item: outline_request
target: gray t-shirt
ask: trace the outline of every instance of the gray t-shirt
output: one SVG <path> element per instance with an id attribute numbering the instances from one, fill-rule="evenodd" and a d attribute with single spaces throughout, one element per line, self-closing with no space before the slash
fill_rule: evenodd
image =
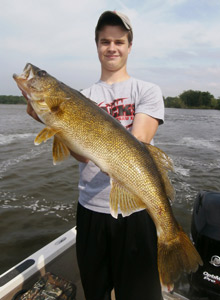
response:
<path id="1" fill-rule="evenodd" d="M 134 117 L 135 114 L 140 113 L 144 113 L 154 118 L 158 119 L 160 124 L 162 124 L 164 119 L 164 104 L 161 90 L 157 85 L 130 77 L 128 80 L 110 85 L 100 80 L 89 88 L 82 91 L 82 94 L 94 101 L 102 108 L 121 122 L 121 124 L 129 130 L 131 130 Z M 79 203 L 83 206 L 93 211 L 105 213 L 110 213 L 109 203 L 110 185 L 110 180 L 109 176 L 100 171 L 100 170 L 95 164 L 90 161 L 88 164 L 80 163 L 79 166 L 80 173 L 79 186 Z"/>

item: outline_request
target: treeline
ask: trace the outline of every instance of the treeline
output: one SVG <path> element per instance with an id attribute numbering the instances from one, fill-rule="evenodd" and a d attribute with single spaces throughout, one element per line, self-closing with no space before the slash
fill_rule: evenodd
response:
<path id="1" fill-rule="evenodd" d="M 216 100 L 213 95 L 208 92 L 197 91 L 191 90 L 187 90 L 189 91 L 185 91 L 177 97 L 169 97 L 165 98 L 164 97 L 165 107 L 172 108 L 187 108 L 214 109 L 220 109 L 220 97 Z"/>
<path id="2" fill-rule="evenodd" d="M 216 109 L 220 110 L 220 97 L 216 100 L 213 95 L 208 92 L 197 91 L 191 90 L 187 90 L 189 91 L 185 91 L 178 96 L 176 97 L 168 97 L 164 98 L 165 107 L 170 108 L 189 108 L 212 109 Z M 0 104 L 26 104 L 26 99 L 22 96 L 12 96 L 0 95 Z"/>
<path id="3" fill-rule="evenodd" d="M 22 96 L 16 96 L 8 95 L 10 96 L 4 95 L 0 95 L 0 104 L 25 104 L 27 103 L 24 97 Z"/>

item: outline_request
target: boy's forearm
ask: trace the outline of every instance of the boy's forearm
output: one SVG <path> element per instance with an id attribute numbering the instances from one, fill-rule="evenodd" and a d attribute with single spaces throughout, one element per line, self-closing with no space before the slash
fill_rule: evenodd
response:
<path id="1" fill-rule="evenodd" d="M 69 150 L 71 155 L 72 156 L 77 160 L 80 162 L 87 163 L 89 162 L 89 159 L 85 158 L 85 157 L 75 153 L 76 152 L 70 151 L 72 150 Z"/>

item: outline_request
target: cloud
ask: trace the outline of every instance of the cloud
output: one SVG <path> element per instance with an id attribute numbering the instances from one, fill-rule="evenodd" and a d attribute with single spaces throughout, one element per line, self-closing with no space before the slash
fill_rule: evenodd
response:
<path id="1" fill-rule="evenodd" d="M 83 0 L 79 1 L 65 0 L 1 0 L 0 5 L 0 25 L 2 29 L 0 33 L 0 60 L 1 64 L 0 83 L 0 94 L 20 94 L 11 78 L 13 72 L 20 72 L 28 61 L 47 70 L 53 75 L 61 79 L 66 83 L 76 88 L 86 87 L 99 78 L 100 65 L 97 58 L 96 47 L 94 41 L 94 29 L 99 15 L 105 10 L 112 10 L 116 9 L 128 15 L 133 25 L 134 31 L 134 41 L 128 64 L 131 75 L 146 80 L 158 83 L 166 95 L 180 94 L 185 89 L 194 87 L 202 90 L 209 87 L 211 91 L 216 97 L 220 96 L 220 87 L 216 84 L 219 80 L 220 26 L 219 14 L 220 10 L 220 3 L 216 0 L 209 1 L 203 0 L 149 0 L 129 1 L 117 0 Z"/>

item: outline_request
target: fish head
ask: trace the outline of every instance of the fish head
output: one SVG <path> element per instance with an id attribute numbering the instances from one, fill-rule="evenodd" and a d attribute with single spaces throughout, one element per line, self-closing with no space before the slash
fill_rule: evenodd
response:
<path id="1" fill-rule="evenodd" d="M 33 108 L 38 115 L 40 117 L 47 112 L 51 111 L 55 102 L 57 107 L 63 102 L 63 98 L 61 94 L 63 90 L 59 88 L 62 83 L 60 82 L 45 71 L 29 63 L 25 67 L 21 75 L 14 74 L 13 77 L 17 84 L 19 88 L 28 100 L 30 101 Z"/>

